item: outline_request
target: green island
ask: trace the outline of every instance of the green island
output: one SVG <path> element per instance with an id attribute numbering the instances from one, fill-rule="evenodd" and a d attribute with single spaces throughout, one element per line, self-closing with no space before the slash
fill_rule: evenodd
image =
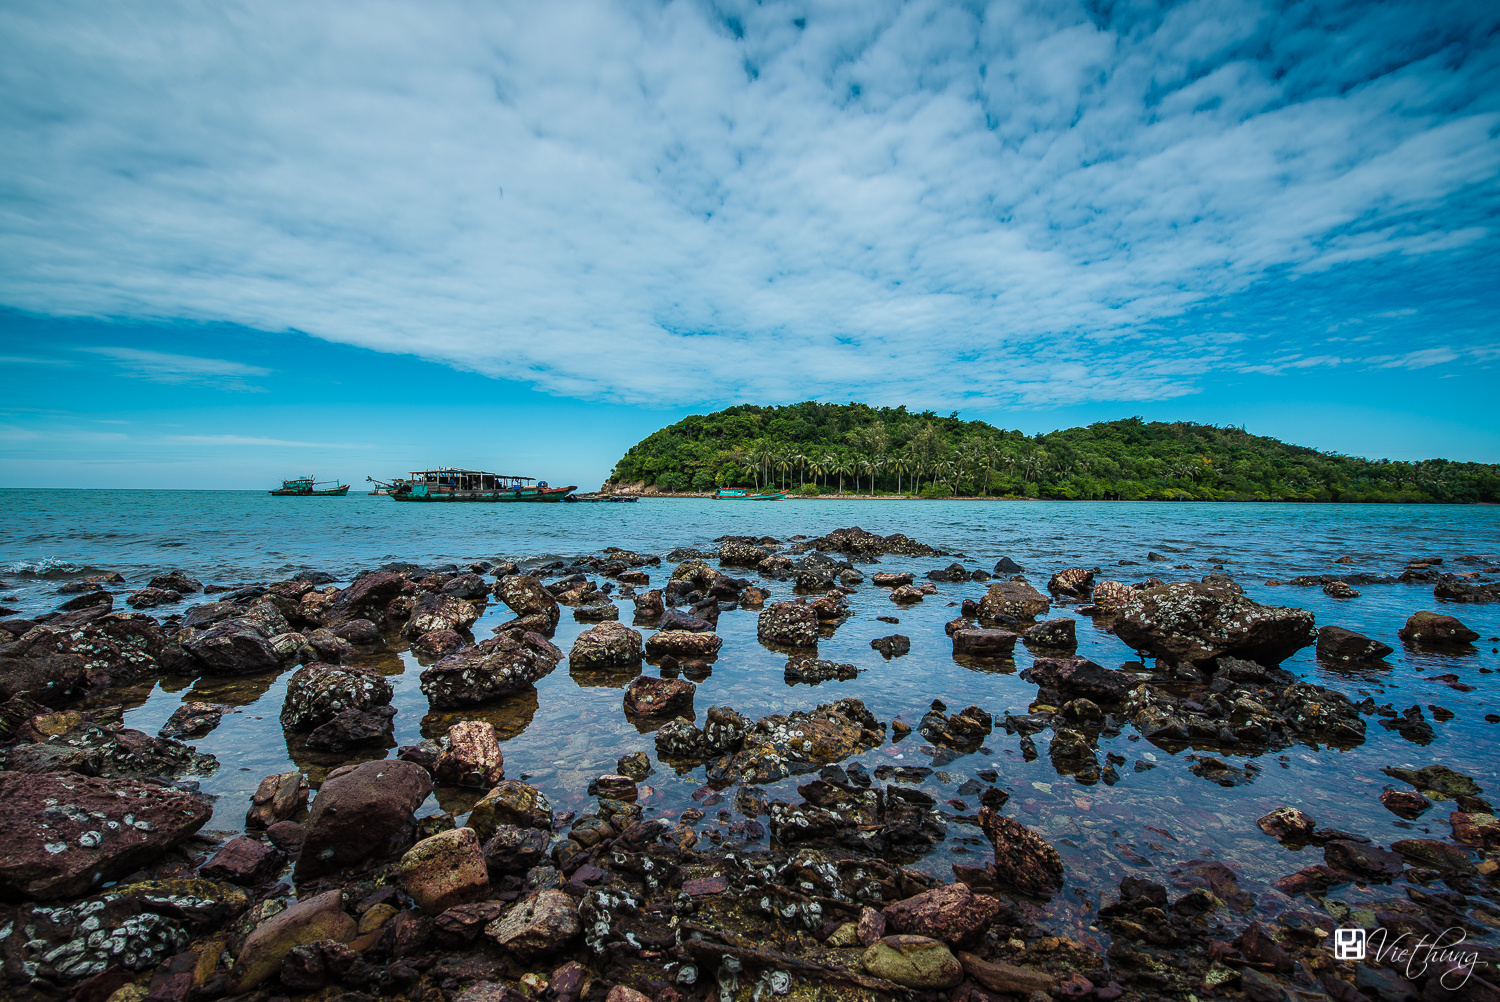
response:
<path id="1" fill-rule="evenodd" d="M 1034 435 L 927 411 L 809 402 L 780 406 L 739 405 L 705 415 L 691 415 L 644 438 L 625 453 L 612 472 L 606 489 L 637 488 L 667 493 L 710 492 L 720 487 L 779 487 L 803 495 L 1028 498 L 1063 500 L 1125 500 L 1476 503 L 1500 501 L 1500 465 L 1432 459 L 1412 462 L 1367 459 L 1320 451 L 1249 433 L 1242 427 L 1123 419 Z"/>

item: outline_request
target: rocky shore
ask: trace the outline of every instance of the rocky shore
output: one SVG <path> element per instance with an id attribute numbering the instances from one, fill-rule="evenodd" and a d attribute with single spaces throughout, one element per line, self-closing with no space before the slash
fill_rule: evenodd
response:
<path id="1" fill-rule="evenodd" d="M 388 563 L 343 585 L 317 571 L 262 585 L 215 585 L 172 570 L 137 588 L 101 573 L 68 580 L 52 613 L 0 620 L 0 952 L 9 997 L 110 1002 L 304 999 L 463 1002 L 822 999 L 1239 1000 L 1270 1002 L 1500 1001 L 1500 824 L 1480 782 L 1443 761 L 1387 768 L 1384 789 L 1350 791 L 1410 827 L 1420 819 L 1434 830 L 1395 840 L 1332 827 L 1305 799 L 1268 806 L 1253 837 L 1288 853 L 1284 875 L 1252 888 L 1231 860 L 1189 850 L 1168 868 L 1126 851 L 1119 880 L 1086 894 L 1070 872 L 1079 852 L 1114 854 L 1089 825 L 1058 834 L 1031 809 L 1039 787 L 1016 784 L 991 748 L 1005 737 L 1083 794 L 1181 755 L 1206 802 L 1245 787 L 1293 753 L 1345 754 L 1390 731 L 1421 760 L 1441 707 L 1381 705 L 1282 668 L 1300 650 L 1348 672 L 1381 672 L 1396 648 L 1471 657 L 1485 637 L 1439 607 L 1500 601 L 1493 567 L 1419 558 L 1386 579 L 1433 593 L 1389 638 L 1318 622 L 1308 609 L 1256 602 L 1222 569 L 1188 580 L 1111 581 L 1098 568 L 1068 567 L 1034 581 L 1010 559 L 986 568 L 907 537 L 846 528 L 816 538 L 720 537 L 713 548 L 646 554 L 617 549 L 531 567 L 495 558 L 440 569 Z M 216 810 L 201 781 L 238 764 L 200 752 L 193 742 L 237 723 L 228 705 L 185 699 L 154 735 L 125 726 L 111 694 L 167 679 L 279 678 L 285 685 L 278 723 L 289 747 L 315 752 L 328 767 L 264 775 L 233 831 L 207 828 Z M 526 696 L 562 666 L 565 674 L 612 679 L 620 717 L 655 750 L 627 753 L 576 791 L 507 776 L 505 746 L 528 736 L 499 731 L 484 709 Z M 838 686 L 925 648 L 978 672 L 1003 672 L 1018 648 L 1031 655 L 1021 680 L 1035 689 L 1023 713 L 930 701 L 918 720 L 884 719 Z M 787 686 L 817 686 L 815 706 L 765 714 L 701 704 L 701 684 L 736 656 L 720 617 L 752 619 L 755 645 L 784 658 Z M 951 593 L 956 609 L 942 630 L 876 636 L 861 663 L 819 657 L 819 647 L 857 616 L 890 623 Z M 397 748 L 393 678 L 372 666 L 399 649 L 420 655 L 419 690 L 443 732 Z M 1354 965 L 1334 958 L 1331 937 L 1343 925 L 1463 947 Z M 1111 667 L 1078 655 L 1080 623 L 1118 638 L 1138 656 Z M 1381 579 L 1334 574 L 1286 583 L 1344 599 Z M 701 775 L 689 807 L 660 806 L 651 785 Z M 963 761 L 968 775 L 943 799 L 923 783 Z M 955 841 L 965 854 L 940 876 L 921 864 Z M 892 757 L 871 768 L 871 753 L 921 746 L 931 766 Z M 472 631 L 498 603 L 508 615 L 481 639 Z M 1116 738 L 1139 743 L 1135 764 L 1110 750 Z M 570 643 L 557 635 L 565 615 L 582 627 Z M 563 792 L 586 809 L 554 808 Z M 1061 924 L 1062 905 L 1084 918 Z"/>

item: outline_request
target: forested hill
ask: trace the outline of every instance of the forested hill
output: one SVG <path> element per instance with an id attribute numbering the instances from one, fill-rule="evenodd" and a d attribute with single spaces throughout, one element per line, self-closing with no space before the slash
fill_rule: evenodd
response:
<path id="1" fill-rule="evenodd" d="M 1375 461 L 1318 451 L 1247 433 L 1243 428 L 1126 419 L 1032 436 L 957 417 L 862 405 L 807 403 L 773 407 L 737 406 L 707 415 L 692 415 L 649 436 L 631 448 L 615 466 L 610 483 L 654 486 L 664 491 L 711 491 L 718 487 L 782 486 L 805 493 L 918 493 L 925 496 L 977 495 L 1076 499 L 1264 501 L 1469 502 L 1500 501 L 1500 466 L 1433 459 L 1416 462 Z"/>

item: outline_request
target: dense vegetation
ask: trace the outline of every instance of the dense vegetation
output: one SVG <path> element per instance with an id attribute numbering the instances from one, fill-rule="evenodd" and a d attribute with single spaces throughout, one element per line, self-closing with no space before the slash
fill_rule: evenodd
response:
<path id="1" fill-rule="evenodd" d="M 620 459 L 610 481 L 651 485 L 667 491 L 710 491 L 716 488 L 780 486 L 805 493 L 918 493 L 923 496 L 977 495 L 1063 499 L 1400 502 L 1471 502 L 1500 500 L 1500 466 L 1433 459 L 1417 462 L 1374 461 L 1322 452 L 1247 433 L 1243 428 L 1126 419 L 1031 436 L 978 422 L 889 408 L 808 402 L 779 407 L 736 406 L 712 414 L 690 416 L 643 439 Z"/>

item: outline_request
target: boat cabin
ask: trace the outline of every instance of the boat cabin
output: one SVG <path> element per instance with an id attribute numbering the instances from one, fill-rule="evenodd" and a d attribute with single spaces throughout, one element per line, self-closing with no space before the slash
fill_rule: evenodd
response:
<path id="1" fill-rule="evenodd" d="M 534 482 L 534 478 L 506 475 L 454 468 L 438 468 L 433 470 L 411 472 L 406 483 L 412 487 L 425 486 L 428 493 L 513 491 L 522 489 L 527 485 Z"/>

